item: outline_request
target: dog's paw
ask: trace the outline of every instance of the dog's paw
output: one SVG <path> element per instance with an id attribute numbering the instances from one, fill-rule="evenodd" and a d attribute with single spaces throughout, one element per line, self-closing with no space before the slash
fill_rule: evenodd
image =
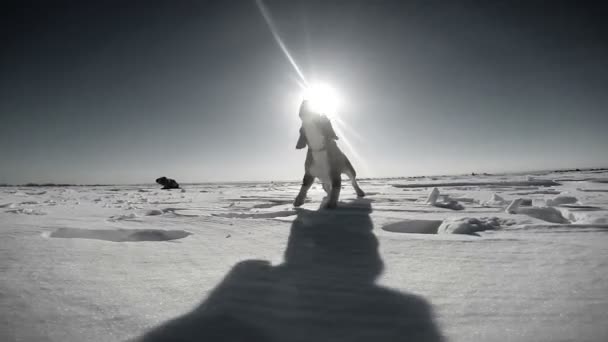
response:
<path id="1" fill-rule="evenodd" d="M 366 196 L 365 192 L 361 190 L 362 191 L 357 191 L 357 197 L 361 198 Z"/>
<path id="2" fill-rule="evenodd" d="M 336 209 L 337 207 L 337 202 L 329 201 L 324 205 L 325 210 L 326 209 Z"/>

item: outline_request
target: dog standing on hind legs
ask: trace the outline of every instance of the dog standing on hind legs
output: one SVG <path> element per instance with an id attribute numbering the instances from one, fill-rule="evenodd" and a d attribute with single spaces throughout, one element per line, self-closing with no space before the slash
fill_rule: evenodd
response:
<path id="1" fill-rule="evenodd" d="M 305 164 L 305 170 L 301 189 L 294 202 L 294 206 L 299 207 L 304 203 L 308 191 L 316 178 L 320 180 L 328 196 L 325 207 L 330 208 L 337 207 L 341 186 L 341 175 L 345 174 L 349 177 L 358 197 L 364 197 L 365 194 L 356 181 L 356 172 L 349 160 L 339 148 L 336 143 L 338 139 L 328 118 L 311 110 L 308 102 L 304 100 L 301 105 L 299 115 L 302 122 L 299 139 L 295 149 L 302 149 L 308 146 Z"/>

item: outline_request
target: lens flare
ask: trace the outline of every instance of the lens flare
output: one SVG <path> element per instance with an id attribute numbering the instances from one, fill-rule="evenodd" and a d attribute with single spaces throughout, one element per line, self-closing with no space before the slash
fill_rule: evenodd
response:
<path id="1" fill-rule="evenodd" d="M 341 99 L 335 89 L 326 84 L 321 84 L 313 85 L 309 84 L 303 72 L 298 65 L 284 42 L 281 38 L 270 13 L 262 0 L 256 0 L 255 2 L 275 41 L 285 57 L 294 70 L 295 74 L 296 82 L 303 91 L 301 99 L 308 100 L 313 110 L 329 116 L 335 124 L 334 128 L 341 140 L 342 144 L 351 156 L 351 160 L 361 168 L 364 174 L 371 174 L 369 167 L 360 156 L 356 153 L 356 149 L 347 138 L 343 128 L 349 131 L 350 134 L 363 141 L 356 131 L 347 126 L 337 115 L 338 108 L 341 103 Z"/>
<path id="2" fill-rule="evenodd" d="M 339 96 L 334 88 L 326 84 L 317 84 L 304 89 L 303 99 L 308 101 L 310 106 L 313 111 L 324 114 L 331 117 L 335 116 L 340 103 Z"/>

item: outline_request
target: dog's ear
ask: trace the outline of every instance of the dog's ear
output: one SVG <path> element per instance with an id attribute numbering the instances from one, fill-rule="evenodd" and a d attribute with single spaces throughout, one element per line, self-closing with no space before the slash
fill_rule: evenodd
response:
<path id="1" fill-rule="evenodd" d="M 296 145 L 296 149 L 302 149 L 306 147 L 307 145 L 307 140 L 302 128 L 300 128 L 300 131 L 299 138 Z"/>
<path id="2" fill-rule="evenodd" d="M 322 129 L 324 133 L 324 136 L 329 139 L 338 140 L 338 138 L 333 128 L 331 121 L 325 116 L 323 116 L 321 120 L 322 120 Z"/>

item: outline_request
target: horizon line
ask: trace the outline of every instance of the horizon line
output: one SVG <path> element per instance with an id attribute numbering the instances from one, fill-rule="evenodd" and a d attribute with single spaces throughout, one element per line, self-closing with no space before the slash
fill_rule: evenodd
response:
<path id="1" fill-rule="evenodd" d="M 363 180 L 392 179 L 436 177 L 459 176 L 509 175 L 513 175 L 530 173 L 551 172 L 574 172 L 597 171 L 608 171 L 608 166 L 603 166 L 599 167 L 581 167 L 569 168 L 547 169 L 539 169 L 519 171 L 509 171 L 489 173 L 485 172 L 457 173 L 449 174 L 432 174 L 426 175 L 394 176 L 364 177 L 359 177 L 356 179 Z M 156 183 L 75 183 L 33 182 L 21 183 L 23 184 L 0 183 L 0 187 L 57 187 L 80 186 L 119 186 L 156 185 Z M 180 184 L 187 185 L 215 184 L 238 183 L 278 183 L 301 182 L 301 179 L 285 180 L 287 179 L 279 180 L 228 180 L 183 182 Z"/>

